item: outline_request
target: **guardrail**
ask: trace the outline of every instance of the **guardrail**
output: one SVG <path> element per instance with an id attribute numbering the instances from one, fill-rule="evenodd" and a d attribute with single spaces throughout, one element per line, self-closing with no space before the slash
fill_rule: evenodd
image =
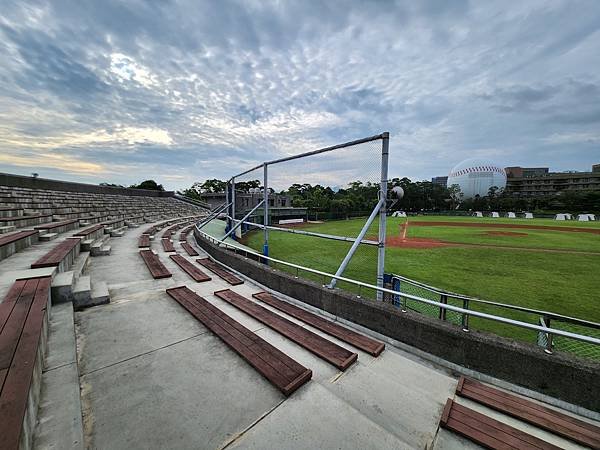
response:
<path id="1" fill-rule="evenodd" d="M 334 278 L 358 287 L 360 297 L 360 289 L 363 288 L 378 291 L 389 296 L 398 296 L 406 301 L 412 301 L 442 310 L 448 318 L 448 312 L 458 314 L 461 318 L 461 323 L 463 330 L 468 331 L 468 317 L 475 317 L 541 333 L 547 336 L 551 336 L 551 340 L 556 341 L 556 337 L 585 343 L 593 346 L 596 351 L 600 352 L 600 338 L 549 327 L 543 322 L 538 325 L 470 309 L 468 302 L 467 307 L 454 305 L 442 301 L 438 301 L 407 293 L 374 285 L 321 271 L 260 254 L 252 250 L 235 245 L 228 242 L 223 242 L 203 231 L 196 225 L 196 232 L 209 242 L 233 251 L 238 254 L 269 264 L 277 264 L 292 270 L 299 276 L 301 271 L 323 278 L 323 286 L 327 285 L 326 281 Z M 491 304 L 495 303 L 456 294 L 456 298 L 469 302 L 475 300 Z M 555 317 L 569 318 L 569 317 L 548 313 Z M 528 308 L 514 307 L 523 310 L 528 310 Z M 576 321 L 580 319 L 568 318 Z M 507 306 L 499 303 L 496 305 Z"/>
<path id="2" fill-rule="evenodd" d="M 441 303 L 455 302 L 461 304 L 463 309 L 470 310 L 477 308 L 508 310 L 530 316 L 530 320 L 547 328 L 555 328 L 570 331 L 579 331 L 576 333 L 594 337 L 600 337 L 600 324 L 598 323 L 563 315 L 547 311 L 491 301 L 455 293 L 428 285 L 397 274 L 391 274 L 392 290 L 430 298 L 438 298 Z M 600 348 L 591 348 L 584 344 L 576 343 L 562 339 L 554 340 L 552 335 L 544 332 L 538 332 L 536 339 L 537 344 L 545 349 L 548 354 L 555 349 L 571 352 L 579 355 L 596 359 L 600 359 Z M 462 326 L 466 332 L 469 328 L 469 314 L 455 315 L 447 315 L 443 309 L 417 304 L 397 295 L 392 298 L 392 302 L 398 306 L 449 321 Z"/>

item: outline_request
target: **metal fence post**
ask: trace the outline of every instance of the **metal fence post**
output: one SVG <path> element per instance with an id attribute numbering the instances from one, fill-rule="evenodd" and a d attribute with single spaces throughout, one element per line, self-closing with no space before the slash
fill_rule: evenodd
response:
<path id="1" fill-rule="evenodd" d="M 382 154 L 381 169 L 380 192 L 381 199 L 383 199 L 382 205 L 379 211 L 379 237 L 378 250 L 377 273 L 377 286 L 381 288 L 384 284 L 385 260 L 386 221 L 387 217 L 387 210 L 386 206 L 387 194 L 388 167 L 389 153 L 389 133 L 385 131 L 382 135 Z M 377 291 L 377 300 L 382 301 L 383 299 L 383 294 L 381 291 Z"/>
<path id="2" fill-rule="evenodd" d="M 263 208 L 264 214 L 263 216 L 264 234 L 263 255 L 268 257 L 269 255 L 268 233 L 269 217 L 269 204 L 268 171 L 268 164 L 265 162 L 263 166 L 264 170 L 264 178 L 263 182 L 264 190 L 263 201 L 264 199 Z M 269 264 L 268 260 L 264 259 L 264 264 Z"/>
<path id="3" fill-rule="evenodd" d="M 549 333 L 547 333 L 547 338 L 545 352 L 549 354 L 553 354 L 553 334 Z M 551 321 L 550 317 L 545 317 L 545 324 L 547 328 L 550 328 Z"/>
<path id="4" fill-rule="evenodd" d="M 462 329 L 465 333 L 469 331 L 469 317 L 467 313 L 463 313 L 462 316 Z M 467 299 L 463 299 L 463 308 L 468 310 L 469 306 L 469 300 Z"/>
<path id="5" fill-rule="evenodd" d="M 439 315 L 439 319 L 445 321 L 446 319 L 447 314 L 447 310 L 445 308 L 441 307 L 440 308 Z M 447 295 L 443 294 L 442 294 L 440 298 L 440 303 L 446 304 L 448 303 L 448 299 Z"/>
<path id="6" fill-rule="evenodd" d="M 232 177 L 231 180 L 232 189 L 231 191 L 232 213 L 231 212 L 232 222 L 232 227 L 235 227 L 236 223 L 236 212 L 235 185 L 235 177 Z M 235 233 L 231 234 L 232 239 L 237 240 Z"/>
<path id="7" fill-rule="evenodd" d="M 225 190 L 226 198 L 226 202 L 227 206 L 226 211 L 226 215 L 229 216 L 231 215 L 230 190 L 230 180 L 228 180 L 226 184 Z M 225 230 L 227 233 L 229 230 L 230 219 L 226 216 L 225 225 L 226 223 Z"/>

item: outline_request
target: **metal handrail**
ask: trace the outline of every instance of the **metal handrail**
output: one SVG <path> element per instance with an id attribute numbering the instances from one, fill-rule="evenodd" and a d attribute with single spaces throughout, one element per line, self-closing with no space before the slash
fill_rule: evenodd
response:
<path id="1" fill-rule="evenodd" d="M 262 260 L 266 260 L 325 277 L 335 279 L 362 287 L 371 289 L 385 293 L 396 295 L 469 316 L 477 317 L 549 334 L 577 340 L 596 345 L 600 345 L 600 339 L 565 331 L 532 324 L 504 317 L 471 310 L 439 302 L 377 286 L 367 283 L 313 269 L 260 254 L 254 251 L 226 242 L 220 242 L 215 238 L 202 231 L 196 226 L 198 233 L 208 240 L 218 245 L 242 251 L 247 254 L 251 254 Z"/>
<path id="2" fill-rule="evenodd" d="M 406 282 L 431 291 L 439 295 L 444 295 L 451 298 L 498 307 L 544 316 L 551 319 L 574 324 L 588 327 L 596 329 L 600 329 L 600 323 L 563 315 L 544 310 L 540 310 L 514 305 L 486 300 L 455 293 L 431 286 L 421 282 L 413 280 L 403 276 L 395 274 L 392 274 L 392 276 Z"/>

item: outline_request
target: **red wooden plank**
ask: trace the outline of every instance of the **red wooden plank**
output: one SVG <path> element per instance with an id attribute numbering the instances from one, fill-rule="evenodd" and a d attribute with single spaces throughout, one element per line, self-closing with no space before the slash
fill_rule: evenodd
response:
<path id="1" fill-rule="evenodd" d="M 142 234 L 139 239 L 139 242 L 138 247 L 141 248 L 146 247 L 150 247 L 150 240 L 149 235 L 145 234 Z"/>
<path id="2" fill-rule="evenodd" d="M 458 395 L 462 396 L 546 430 L 592 448 L 600 448 L 600 428 L 592 424 L 543 406 L 528 400 L 469 379 L 465 379 L 460 391 L 457 391 Z"/>
<path id="3" fill-rule="evenodd" d="M 456 403 L 448 399 L 440 425 L 445 428 L 454 431 L 479 444 L 494 449 L 543 449 L 552 450 L 560 448 L 527 433 L 464 406 Z"/>
<path id="4" fill-rule="evenodd" d="M 167 289 L 167 293 L 185 308 L 197 319 L 229 346 L 283 393 L 288 396 L 311 378 L 312 372 L 289 357 L 237 322 L 229 316 L 186 287 L 182 286 L 175 288 Z"/>
<path id="5" fill-rule="evenodd" d="M 171 240 L 167 238 L 164 238 L 160 241 L 162 241 L 162 245 L 165 252 L 176 252 L 176 251 Z"/>
<path id="6" fill-rule="evenodd" d="M 73 238 L 68 238 L 61 242 L 31 265 L 31 268 L 38 268 L 58 266 L 63 260 L 78 244 L 82 238 L 80 237 L 71 237 Z"/>
<path id="7" fill-rule="evenodd" d="M 210 270 L 231 285 L 239 285 L 244 283 L 244 281 L 220 265 L 208 258 L 203 258 L 201 259 L 196 259 L 196 263 L 197 262 Z"/>
<path id="8" fill-rule="evenodd" d="M 0 335 L 0 368 L 4 369 L 9 367 L 14 356 L 14 352 L 17 347 L 24 325 L 32 304 L 39 279 L 29 279 L 23 288 L 9 318 L 4 326 Z"/>
<path id="9" fill-rule="evenodd" d="M 5 380 L 0 401 L 0 448 L 5 449 L 18 448 L 19 439 L 22 429 L 22 425 L 28 401 L 28 395 L 36 362 L 37 353 L 46 309 L 36 309 L 31 311 L 27 319 L 11 365 Z"/>
<path id="10" fill-rule="evenodd" d="M 0 303 L 0 334 L 3 329 L 5 324 L 9 317 L 21 293 L 25 285 L 27 280 L 16 280 L 13 284 L 6 295 L 2 303 Z"/>
<path id="11" fill-rule="evenodd" d="M 34 229 L 39 230 L 47 230 L 57 228 L 63 226 L 69 225 L 77 222 L 78 224 L 79 219 L 68 219 L 70 220 L 66 220 L 57 222 L 52 222 L 40 225 L 34 227 Z"/>
<path id="12" fill-rule="evenodd" d="M 499 421 L 458 403 L 453 403 L 451 410 L 452 417 L 464 423 L 469 424 L 491 435 L 495 436 L 500 440 L 518 447 L 530 445 L 535 448 L 545 448 L 556 449 L 554 445 L 547 442 L 522 430 L 518 429 Z"/>
<path id="13" fill-rule="evenodd" d="M 358 355 L 336 344 L 257 304 L 230 290 L 215 291 L 215 295 L 224 300 L 256 319 L 325 360 L 341 370 L 344 371 L 357 360 Z"/>
<path id="14" fill-rule="evenodd" d="M 296 373 L 301 373 L 305 368 L 279 350 L 267 343 L 262 339 L 226 314 L 215 306 L 208 302 L 204 301 L 203 306 L 212 318 L 216 320 L 222 320 L 226 322 L 226 326 L 229 330 L 229 327 L 242 334 L 257 348 L 259 356 L 281 373 L 293 379 Z M 188 289 L 190 301 L 197 302 L 198 298 L 197 294 Z M 228 331 L 233 334 L 233 331 Z"/>
<path id="15" fill-rule="evenodd" d="M 210 281 L 211 277 L 206 274 L 193 264 L 181 255 L 170 255 L 170 258 L 183 270 L 197 282 L 203 282 Z"/>
<path id="16" fill-rule="evenodd" d="M 80 236 L 84 237 L 88 236 L 94 232 L 104 228 L 104 224 L 98 224 L 80 231 L 74 234 L 73 236 Z"/>
<path id="17" fill-rule="evenodd" d="M 185 242 L 180 242 L 181 246 L 182 246 L 189 256 L 198 256 L 199 254 L 189 243 Z"/>
<path id="18" fill-rule="evenodd" d="M 154 279 L 171 277 L 172 275 L 167 268 L 163 265 L 158 256 L 148 249 L 149 250 L 140 250 L 139 253 L 144 261 L 149 270 Z"/>
<path id="19" fill-rule="evenodd" d="M 283 312 L 316 328 L 354 346 L 374 356 L 378 356 L 385 348 L 385 344 L 337 324 L 329 321 L 317 315 L 289 303 L 285 302 L 269 293 L 265 292 L 253 293 L 253 297 Z"/>
<path id="20" fill-rule="evenodd" d="M 14 233 L 4 235 L 0 237 L 0 247 L 26 238 L 30 236 L 38 234 L 40 232 L 37 230 L 28 230 L 24 231 L 21 231 Z"/>

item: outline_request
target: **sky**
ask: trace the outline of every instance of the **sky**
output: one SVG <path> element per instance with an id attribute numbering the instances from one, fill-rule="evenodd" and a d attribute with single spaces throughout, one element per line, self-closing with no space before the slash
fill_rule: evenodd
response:
<path id="1" fill-rule="evenodd" d="M 503 166 L 544 166 L 556 170 L 590 170 L 592 163 L 600 163 L 600 1 L 576 1 L 471 1 L 464 0 L 406 1 L 215 1 L 187 0 L 17 1 L 0 0 L 0 171 L 90 183 L 108 182 L 127 185 L 151 178 L 171 189 L 181 189 L 208 178 L 225 179 L 260 162 L 390 131 L 390 178 L 407 176 L 415 180 L 446 174 L 464 158 L 483 157 Z M 345 159 L 346 165 L 361 168 L 361 159 Z M 319 165 L 312 165 L 313 178 L 318 180 Z"/>

